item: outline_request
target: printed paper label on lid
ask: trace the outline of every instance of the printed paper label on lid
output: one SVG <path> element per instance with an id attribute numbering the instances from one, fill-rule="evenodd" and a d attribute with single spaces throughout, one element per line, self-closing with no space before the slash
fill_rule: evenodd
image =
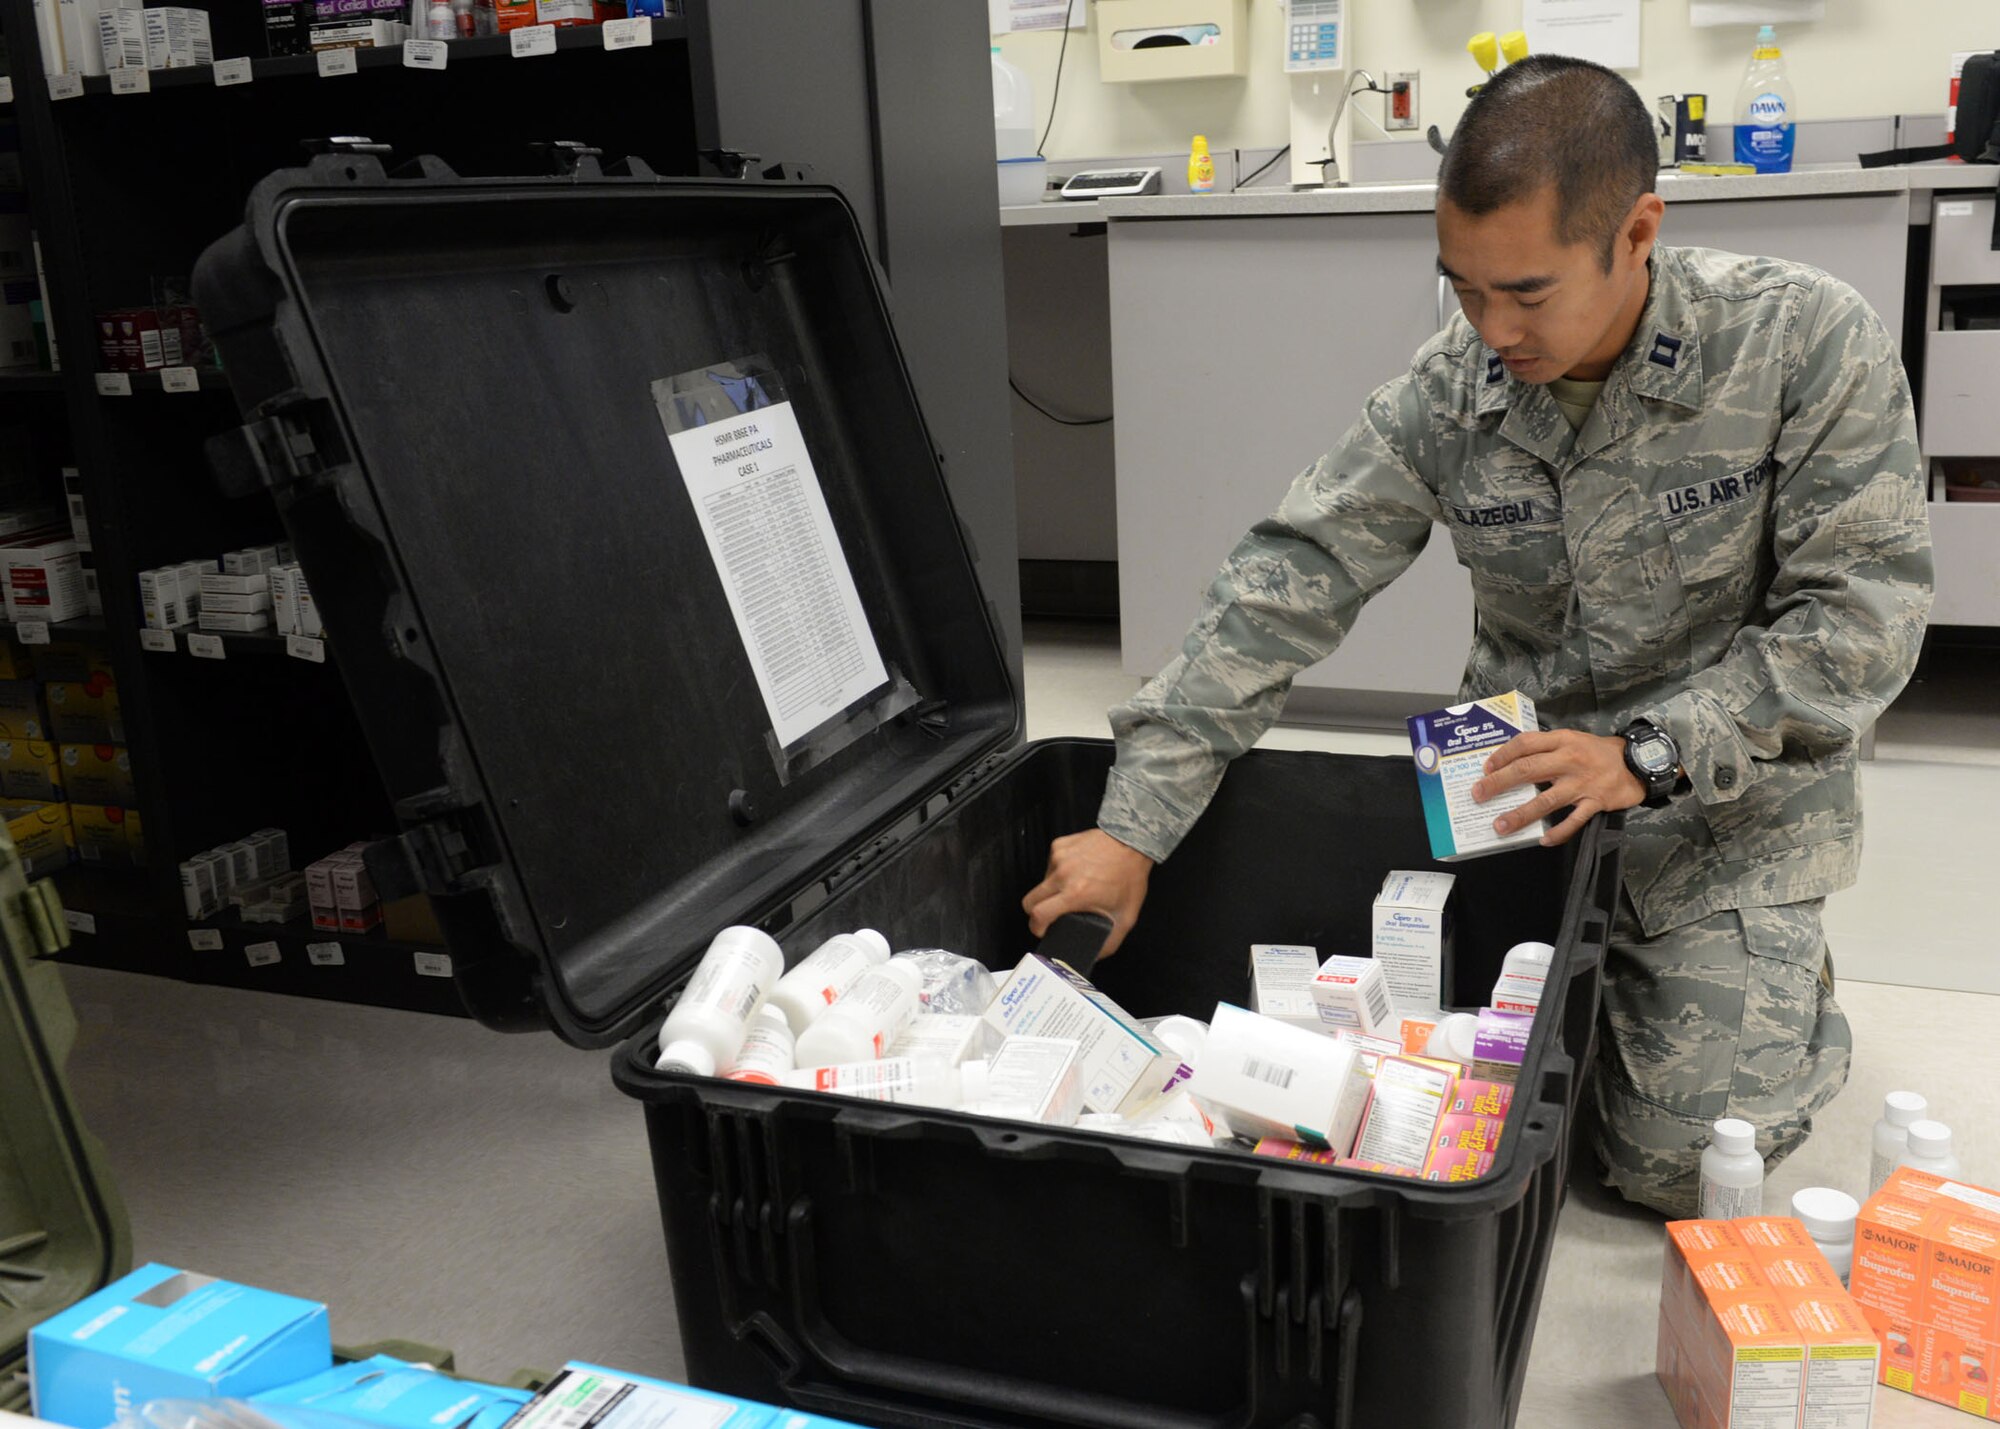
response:
<path id="1" fill-rule="evenodd" d="M 551 25 L 539 25 L 517 29 L 510 32 L 510 49 L 512 57 L 518 58 L 552 54 L 556 52 L 557 42 L 555 27 Z"/>
<path id="2" fill-rule="evenodd" d="M 50 643 L 49 627 L 47 622 L 36 620 L 21 620 L 15 626 L 15 636 L 22 645 L 46 645 Z"/>
<path id="3" fill-rule="evenodd" d="M 752 357 L 654 381 L 652 392 L 779 746 L 788 749 L 818 727 L 888 684 L 888 677 L 795 412 L 768 360 Z"/>
<path id="4" fill-rule="evenodd" d="M 1968 218 L 1974 215 L 1974 204 L 1969 201 L 1939 202 L 1936 215 L 1941 218 Z"/>
<path id="5" fill-rule="evenodd" d="M 197 951 L 221 951 L 224 945 L 221 932 L 211 929 L 189 929 L 188 934 L 188 941 L 191 949 Z"/>
<path id="6" fill-rule="evenodd" d="M 652 45 L 652 27 L 650 17 L 640 16 L 606 21 L 601 26 L 604 49 L 619 50 Z"/>
<path id="7" fill-rule="evenodd" d="M 343 947 L 338 943 L 330 942 L 308 944 L 306 949 L 310 962 L 315 966 L 342 966 L 345 961 Z"/>
<path id="8" fill-rule="evenodd" d="M 110 76 L 112 93 L 119 95 L 150 93 L 150 71 L 143 68 L 121 68 L 112 71 Z"/>
<path id="9" fill-rule="evenodd" d="M 192 633 L 188 637 L 188 649 L 190 654 L 203 659 L 221 660 L 226 658 L 225 649 L 221 638 L 212 634 Z"/>
<path id="10" fill-rule="evenodd" d="M 162 389 L 167 393 L 189 393 L 198 391 L 200 386 L 198 376 L 194 368 L 186 366 L 166 367 L 161 372 Z"/>
<path id="11" fill-rule="evenodd" d="M 140 631 L 140 642 L 143 650 L 159 653 L 173 653 L 177 648 L 177 642 L 172 631 L 147 628 Z"/>
<path id="12" fill-rule="evenodd" d="M 405 67 L 433 70 L 442 70 L 446 68 L 448 60 L 447 42 L 439 39 L 414 39 L 403 42 L 403 63 Z"/>
<path id="13" fill-rule="evenodd" d="M 97 928 L 94 915 L 76 909 L 66 909 L 64 915 L 66 925 L 72 933 L 95 935 Z"/>
<path id="14" fill-rule="evenodd" d="M 314 663 L 325 663 L 325 643 L 323 639 L 293 634 L 287 636 L 287 654 L 294 658 Z"/>
<path id="15" fill-rule="evenodd" d="M 65 100 L 80 97 L 84 91 L 81 77 L 73 74 L 63 73 L 48 76 L 48 92 L 51 100 Z"/>
<path id="16" fill-rule="evenodd" d="M 0 104 L 11 104 L 14 100 L 14 88 L 11 76 L 0 75 Z"/>
<path id="17" fill-rule="evenodd" d="M 248 964 L 253 967 L 267 966 L 281 961 L 281 951 L 277 942 L 262 942 L 247 945 L 244 950 L 245 957 Z"/>
<path id="18" fill-rule="evenodd" d="M 247 56 L 218 61 L 213 66 L 213 82 L 219 87 L 251 83 L 253 78 L 252 63 Z"/>
<path id="19" fill-rule="evenodd" d="M 130 396 L 132 391 L 129 375 L 122 372 L 98 372 L 94 378 L 96 390 L 100 396 Z"/>
<path id="20" fill-rule="evenodd" d="M 413 964 L 416 975 L 430 977 L 452 977 L 452 964 L 450 955 L 443 953 L 418 951 L 413 954 Z"/>
<path id="21" fill-rule="evenodd" d="M 357 73 L 358 63 L 356 51 L 351 48 L 318 51 L 316 56 L 317 70 L 320 77 L 327 77 Z"/>

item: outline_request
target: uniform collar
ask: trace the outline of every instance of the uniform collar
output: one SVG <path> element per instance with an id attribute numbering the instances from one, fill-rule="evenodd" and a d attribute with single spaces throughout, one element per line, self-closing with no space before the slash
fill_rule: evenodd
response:
<path id="1" fill-rule="evenodd" d="M 1598 448 L 1634 424 L 1640 414 L 1630 396 L 1646 397 L 1697 412 L 1701 404 L 1702 377 L 1699 339 L 1693 306 L 1686 289 L 1686 274 L 1677 250 L 1661 247 L 1654 251 L 1648 297 L 1630 344 L 1614 365 L 1582 437 L 1602 436 L 1591 444 Z M 1508 440 L 1546 461 L 1558 464 L 1572 444 L 1569 424 L 1547 392 L 1532 390 L 1512 377 L 1497 353 L 1481 346 L 1486 365 L 1474 408 L 1479 416 L 1506 409 L 1500 431 Z M 1579 449 L 1570 454 L 1579 461 L 1586 453 Z"/>

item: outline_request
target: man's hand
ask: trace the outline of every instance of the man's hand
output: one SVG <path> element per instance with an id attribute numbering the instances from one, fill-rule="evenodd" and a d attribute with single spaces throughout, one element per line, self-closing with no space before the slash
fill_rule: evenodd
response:
<path id="1" fill-rule="evenodd" d="M 1544 784 L 1550 786 L 1522 807 L 1495 819 L 1496 832 L 1505 835 L 1568 806 L 1573 808 L 1568 817 L 1541 837 L 1542 846 L 1552 847 L 1569 841 L 1596 812 L 1628 809 L 1644 802 L 1645 788 L 1624 763 L 1625 740 L 1615 736 L 1595 736 L 1574 730 L 1521 733 L 1488 757 L 1483 778 L 1472 787 L 1473 801 L 1481 803 L 1522 784 Z"/>
<path id="2" fill-rule="evenodd" d="M 1112 919 L 1113 930 L 1100 955 L 1106 958 L 1116 951 L 1135 922 L 1146 895 L 1153 860 L 1099 829 L 1093 829 L 1053 841 L 1045 879 L 1024 897 L 1022 906 L 1028 915 L 1030 932 L 1039 939 L 1059 916 L 1074 912 L 1098 912 Z"/>

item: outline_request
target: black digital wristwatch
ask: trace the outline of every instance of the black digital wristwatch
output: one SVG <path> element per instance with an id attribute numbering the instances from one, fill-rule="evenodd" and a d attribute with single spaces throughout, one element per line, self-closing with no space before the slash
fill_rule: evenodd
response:
<path id="1" fill-rule="evenodd" d="M 1645 789 L 1644 807 L 1661 808 L 1669 802 L 1682 778 L 1681 753 L 1675 740 L 1664 730 L 1649 721 L 1641 719 L 1634 721 L 1620 733 L 1625 742 L 1624 761 L 1627 768 Z"/>

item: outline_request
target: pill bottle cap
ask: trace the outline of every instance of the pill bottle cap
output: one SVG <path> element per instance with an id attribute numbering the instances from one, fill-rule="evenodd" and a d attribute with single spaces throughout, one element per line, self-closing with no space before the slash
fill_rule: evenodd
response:
<path id="1" fill-rule="evenodd" d="M 1909 1147 L 1914 1154 L 1928 1158 L 1937 1158 L 1951 1155 L 1952 1137 L 1948 1126 L 1932 1120 L 1917 1120 L 1909 1126 Z"/>
<path id="2" fill-rule="evenodd" d="M 1517 944 L 1508 951 L 1504 961 L 1508 963 L 1523 962 L 1536 966 L 1547 967 L 1552 963 L 1555 951 L 1553 946 L 1544 942 L 1530 941 Z"/>
<path id="3" fill-rule="evenodd" d="M 699 1042 L 683 1039 L 668 1043 L 655 1066 L 660 1070 L 684 1072 L 706 1077 L 714 1077 L 717 1069 L 715 1059 Z"/>
<path id="4" fill-rule="evenodd" d="M 1927 1108 L 1926 1099 L 1919 1094 L 1907 1091 L 1892 1091 L 1885 1097 L 1883 1118 L 1892 1125 L 1906 1127 L 1923 1118 Z"/>
<path id="5" fill-rule="evenodd" d="M 864 928 L 853 933 L 851 937 L 865 948 L 874 962 L 879 964 L 887 961 L 891 954 L 891 947 L 885 936 L 877 930 Z"/>
<path id="6" fill-rule="evenodd" d="M 1725 1118 L 1715 1122 L 1712 1129 L 1714 1145 L 1725 1154 L 1736 1155 L 1754 1151 L 1755 1129 L 1750 1123 L 1737 1119 Z"/>
<path id="7" fill-rule="evenodd" d="M 1801 1189 L 1792 1196 L 1792 1214 L 1800 1220 L 1814 1240 L 1836 1244 L 1852 1240 L 1860 1207 L 1853 1197 L 1834 1188 L 1813 1187 Z"/>

